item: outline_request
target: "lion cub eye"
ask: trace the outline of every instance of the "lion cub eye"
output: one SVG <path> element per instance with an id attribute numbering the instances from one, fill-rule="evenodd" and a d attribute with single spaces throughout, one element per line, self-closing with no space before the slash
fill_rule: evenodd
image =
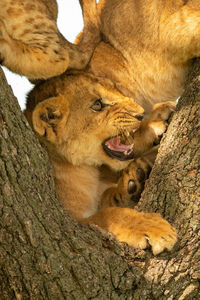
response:
<path id="1" fill-rule="evenodd" d="M 93 110 L 97 112 L 102 111 L 105 106 L 107 106 L 107 104 L 102 103 L 102 99 L 99 99 L 94 102 L 94 103 L 90 108 Z"/>

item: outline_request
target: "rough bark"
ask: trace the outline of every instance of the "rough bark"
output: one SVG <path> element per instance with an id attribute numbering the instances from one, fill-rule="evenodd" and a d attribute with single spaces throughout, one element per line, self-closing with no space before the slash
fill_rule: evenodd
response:
<path id="1" fill-rule="evenodd" d="M 179 239 L 173 258 L 164 262 L 156 259 L 149 264 L 147 274 L 150 281 L 158 284 L 168 299 L 200 299 L 200 194 L 200 60 L 197 60 L 193 71 L 190 75 L 186 89 L 177 106 L 177 110 L 172 119 L 166 134 L 162 141 L 157 159 L 139 205 L 139 209 L 145 211 L 158 211 L 170 222 L 178 229 Z M 158 269 L 159 277 L 154 276 Z"/>
<path id="2" fill-rule="evenodd" d="M 79 225 L 71 219 L 59 204 L 56 198 L 51 170 L 46 153 L 40 146 L 28 125 L 1 71 L 0 76 L 0 236 L 0 300 L 23 299 L 135 299 L 199 299 L 200 259 L 199 231 L 200 189 L 200 154 L 199 150 L 200 130 L 199 106 L 200 90 L 200 64 L 196 63 L 195 77 L 188 86 L 161 146 L 159 154 L 151 176 L 146 186 L 139 208 L 148 211 L 158 211 L 167 219 L 177 227 L 179 234 L 179 242 L 172 253 L 164 253 L 154 258 L 150 250 L 142 251 L 137 251 L 124 244 L 117 243 L 111 234 L 102 233 L 94 225 L 90 228 Z"/>

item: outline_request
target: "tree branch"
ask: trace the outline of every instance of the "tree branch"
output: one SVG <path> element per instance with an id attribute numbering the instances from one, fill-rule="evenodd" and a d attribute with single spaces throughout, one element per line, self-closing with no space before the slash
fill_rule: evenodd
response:
<path id="1" fill-rule="evenodd" d="M 180 240 L 176 248 L 171 254 L 166 252 L 155 258 L 150 251 L 137 251 L 124 244 L 117 243 L 111 234 L 103 233 L 94 226 L 90 228 L 79 225 L 71 219 L 57 201 L 54 189 L 53 179 L 47 156 L 28 125 L 1 71 L 0 76 L 0 209 L 1 216 L 0 223 L 0 290 L 1 300 L 20 299 L 145 299 L 198 299 L 199 287 L 199 246 L 198 242 L 199 222 L 199 143 L 199 108 L 200 82 L 197 75 L 189 85 L 179 105 L 176 116 L 174 116 L 160 149 L 159 155 L 138 209 L 159 211 L 178 228 Z"/>

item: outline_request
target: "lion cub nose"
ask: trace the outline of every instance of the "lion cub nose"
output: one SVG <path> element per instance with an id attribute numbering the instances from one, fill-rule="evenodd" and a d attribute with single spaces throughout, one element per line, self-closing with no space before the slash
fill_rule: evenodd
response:
<path id="1" fill-rule="evenodd" d="M 139 115 L 135 115 L 134 118 L 138 119 L 140 121 L 143 119 L 144 115 L 145 114 L 137 114 Z"/>

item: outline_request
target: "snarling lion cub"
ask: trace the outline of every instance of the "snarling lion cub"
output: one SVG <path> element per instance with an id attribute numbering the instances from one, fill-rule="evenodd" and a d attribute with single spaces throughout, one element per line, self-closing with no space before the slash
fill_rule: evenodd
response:
<path id="1" fill-rule="evenodd" d="M 100 0 L 96 10 L 96 0 L 80 1 L 84 14 L 85 28 L 77 41 L 78 45 L 73 45 L 66 41 L 57 28 L 56 22 L 57 12 L 55 0 L 38 1 L 20 0 L 0 0 L 0 58 L 3 64 L 12 70 L 33 79 L 44 79 L 63 73 L 67 68 L 83 70 L 78 76 L 72 72 L 46 82 L 38 85 L 30 96 L 26 113 L 30 123 L 33 112 L 33 126 L 47 146 L 54 169 L 58 194 L 61 200 L 73 216 L 85 223 L 92 222 L 114 233 L 118 239 L 136 247 L 145 248 L 148 240 L 155 254 L 166 248 L 171 249 L 176 239 L 176 235 L 168 223 L 155 214 L 142 214 L 127 208 L 107 207 L 114 204 L 123 205 L 117 191 L 120 187 L 120 180 L 117 187 L 108 186 L 107 181 L 99 180 L 98 165 L 105 164 L 116 170 L 126 167 L 130 158 L 145 154 L 143 158 L 137 158 L 126 170 L 122 179 L 127 182 L 127 192 L 135 196 L 139 195 L 138 187 L 146 176 L 150 158 L 148 151 L 166 128 L 165 122 L 168 118 L 173 106 L 170 101 L 175 101 L 183 92 L 186 79 L 192 63 L 192 59 L 200 55 L 200 0 Z M 101 211 L 89 217 L 97 208 L 98 199 L 100 199 L 99 190 L 105 191 L 99 203 Z M 134 146 L 127 144 L 128 134 L 131 135 Z M 144 109 L 145 122 L 140 123 Z M 106 85 L 107 79 L 113 88 Z M 168 101 L 162 105 L 157 103 Z M 133 179 L 129 180 L 129 173 Z"/>
<path id="2" fill-rule="evenodd" d="M 117 207 L 117 205 L 127 207 L 126 203 L 118 203 L 117 193 L 120 186 L 111 182 L 106 181 L 100 178 L 99 166 L 105 165 L 117 171 L 124 169 L 136 153 L 147 152 L 144 160 L 139 159 L 134 161 L 138 181 L 144 180 L 143 176 L 148 172 L 148 163 L 151 159 L 152 153 L 147 151 L 165 130 L 166 122 L 160 119 L 153 119 L 145 122 L 145 127 L 140 126 L 143 109 L 130 98 L 123 96 L 103 80 L 98 80 L 93 76 L 80 73 L 70 75 L 66 74 L 49 80 L 39 85 L 30 93 L 25 113 L 30 123 L 39 135 L 41 140 L 46 146 L 53 166 L 57 193 L 62 203 L 71 215 L 84 224 L 93 223 L 115 234 L 119 241 L 124 241 L 137 248 L 147 248 L 147 239 L 151 246 L 154 254 L 158 254 L 166 248 L 170 250 L 176 241 L 176 232 L 159 214 L 147 213 L 140 213 L 133 209 Z M 130 139 L 133 144 L 129 143 L 130 135 L 134 136 Z M 128 188 L 133 189 L 133 185 Z"/>

